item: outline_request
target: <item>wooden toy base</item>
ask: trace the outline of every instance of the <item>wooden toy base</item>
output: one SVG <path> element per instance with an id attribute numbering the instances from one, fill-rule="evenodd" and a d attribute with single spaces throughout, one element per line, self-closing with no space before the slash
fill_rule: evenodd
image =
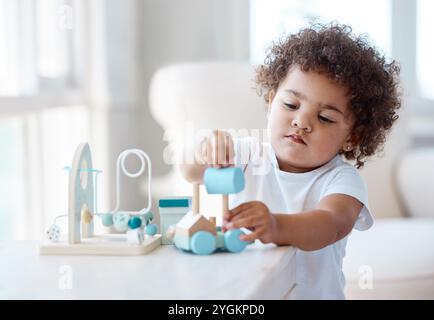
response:
<path id="1" fill-rule="evenodd" d="M 48 242 L 43 244 L 39 247 L 39 253 L 42 255 L 120 255 L 144 255 L 161 245 L 161 235 L 159 234 L 153 236 L 145 239 L 141 245 L 134 245 L 126 242 L 125 235 L 119 234 L 109 234 L 105 235 L 101 235 L 90 238 L 82 238 L 80 243 L 74 244 L 69 244 L 65 242 L 52 243 Z"/>

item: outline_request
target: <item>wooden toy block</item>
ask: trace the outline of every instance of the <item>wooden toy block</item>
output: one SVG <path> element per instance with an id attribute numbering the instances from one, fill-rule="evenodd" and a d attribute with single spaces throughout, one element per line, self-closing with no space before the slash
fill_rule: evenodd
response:
<path id="1" fill-rule="evenodd" d="M 169 198 L 164 198 L 159 200 L 160 226 L 162 237 L 162 244 L 165 245 L 172 244 L 173 236 L 168 237 L 167 234 L 170 226 L 174 226 L 190 211 L 191 197 L 171 197 Z"/>
<path id="2" fill-rule="evenodd" d="M 176 228 L 176 234 L 182 234 L 188 236 L 192 236 L 196 232 L 200 230 L 207 231 L 215 235 L 216 235 L 216 230 L 213 224 L 201 214 L 196 214 L 192 212 L 189 212 L 177 223 Z"/>
<path id="3" fill-rule="evenodd" d="M 215 229 L 217 227 L 216 218 L 217 217 L 209 217 L 208 219 L 214 226 Z"/>

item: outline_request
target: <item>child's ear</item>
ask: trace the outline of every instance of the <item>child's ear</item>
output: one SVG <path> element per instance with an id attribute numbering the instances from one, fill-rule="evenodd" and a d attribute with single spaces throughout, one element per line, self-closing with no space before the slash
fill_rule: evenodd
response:
<path id="1" fill-rule="evenodd" d="M 360 145 L 363 140 L 363 137 L 365 133 L 365 128 L 362 126 L 355 126 L 354 123 L 351 129 L 351 130 L 342 146 L 342 150 L 347 151 L 345 152 L 351 151 L 355 149 Z M 347 148 L 350 147 L 350 149 Z"/>
<path id="2" fill-rule="evenodd" d="M 356 149 L 360 142 L 360 138 L 357 134 L 353 133 L 347 138 L 342 147 L 342 149 L 346 152 L 352 151 L 352 150 Z"/>

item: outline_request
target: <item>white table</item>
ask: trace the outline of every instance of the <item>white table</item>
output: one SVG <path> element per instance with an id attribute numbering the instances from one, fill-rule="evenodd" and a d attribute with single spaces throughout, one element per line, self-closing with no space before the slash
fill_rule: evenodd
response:
<path id="1" fill-rule="evenodd" d="M 295 250 L 291 247 L 277 247 L 272 244 L 264 245 L 258 242 L 248 247 L 244 252 L 236 254 L 226 253 L 216 253 L 209 256 L 200 256 L 177 250 L 173 245 L 163 246 L 146 255 L 140 256 L 43 256 L 38 254 L 38 241 L 19 241 L 0 244 L 0 299 L 282 299 L 288 296 L 294 286 L 295 278 L 294 258 Z"/>

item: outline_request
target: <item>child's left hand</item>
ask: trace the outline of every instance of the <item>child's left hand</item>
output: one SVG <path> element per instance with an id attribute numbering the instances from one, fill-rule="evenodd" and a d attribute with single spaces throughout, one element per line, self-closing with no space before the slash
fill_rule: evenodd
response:
<path id="1" fill-rule="evenodd" d="M 252 233 L 241 236 L 240 239 L 244 241 L 253 241 L 257 238 L 264 243 L 272 242 L 276 235 L 277 227 L 276 219 L 265 204 L 259 201 L 252 201 L 244 203 L 233 209 L 225 213 L 223 217 L 223 230 L 227 230 L 244 227 L 252 231 Z"/>

